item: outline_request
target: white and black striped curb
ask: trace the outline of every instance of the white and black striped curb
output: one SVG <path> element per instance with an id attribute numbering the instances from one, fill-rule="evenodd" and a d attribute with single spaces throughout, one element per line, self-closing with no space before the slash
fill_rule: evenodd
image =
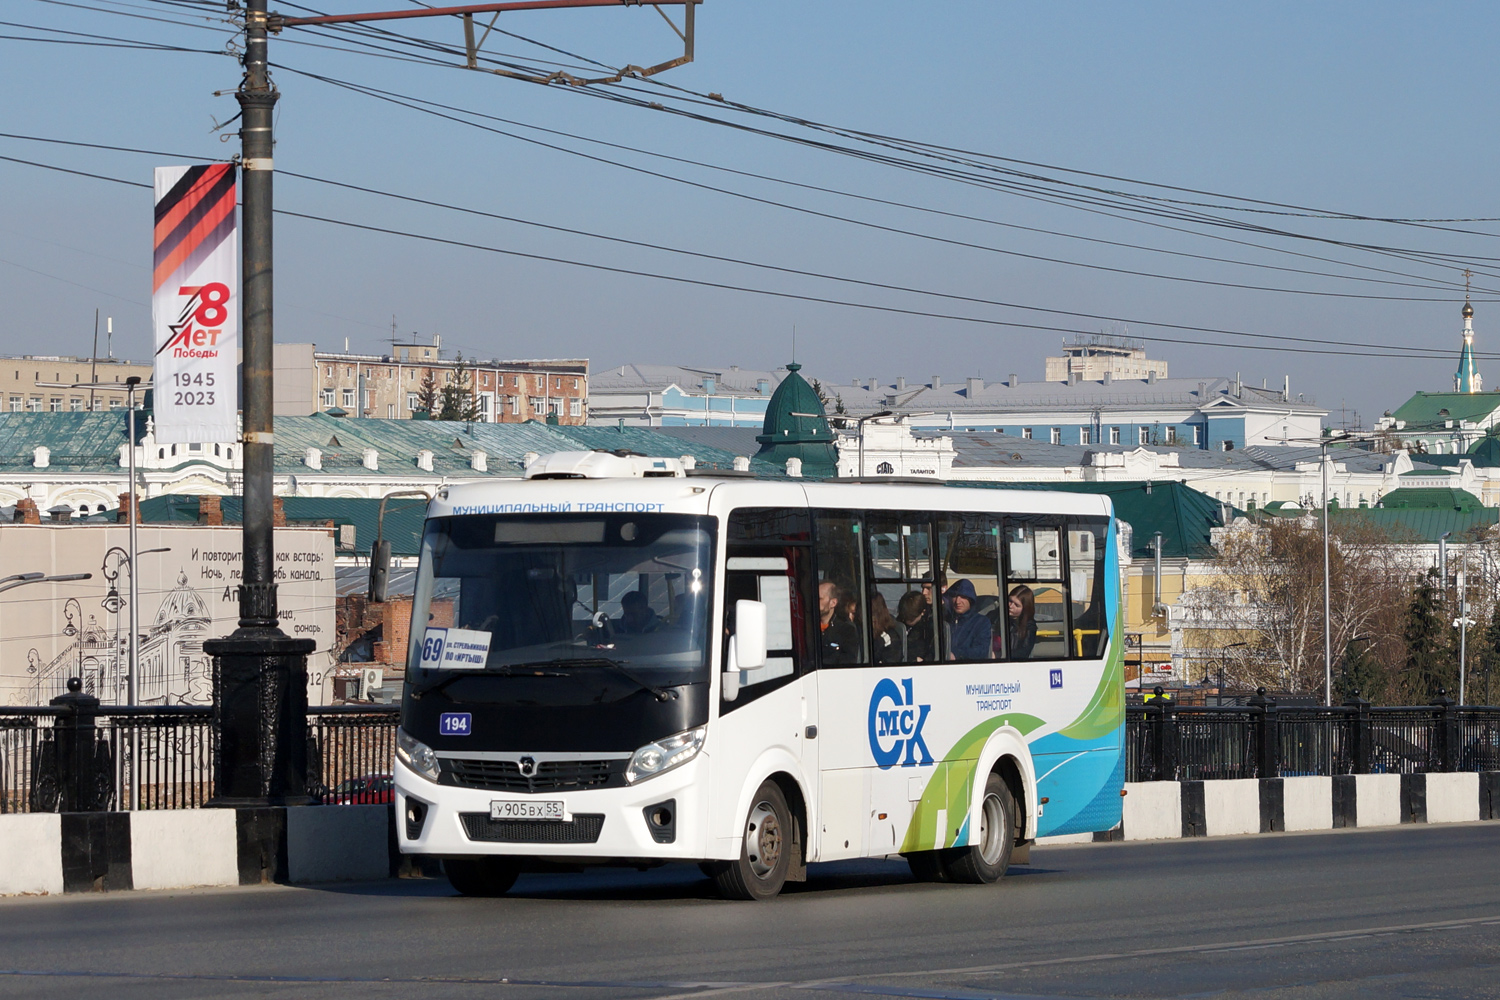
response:
<path id="1" fill-rule="evenodd" d="M 0 815 L 0 895 L 259 884 L 267 882 L 300 883 L 381 878 L 397 874 L 401 859 L 396 852 L 391 807 L 384 805 L 160 810 L 123 812 Z"/>

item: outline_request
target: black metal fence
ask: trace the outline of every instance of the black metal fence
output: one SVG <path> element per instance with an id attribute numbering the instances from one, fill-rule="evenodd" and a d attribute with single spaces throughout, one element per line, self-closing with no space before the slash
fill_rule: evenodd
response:
<path id="1" fill-rule="evenodd" d="M 1500 770 L 1500 707 L 1461 707 L 1444 698 L 1429 706 L 1375 707 L 1361 701 L 1331 707 L 1302 705 L 1281 707 L 1261 696 L 1239 706 L 1179 706 L 1160 697 L 1126 709 L 1126 781 L 1193 780 L 1385 773 L 1407 773 Z"/>
<path id="2" fill-rule="evenodd" d="M 212 796 L 216 742 L 212 708 L 204 706 L 100 706 L 86 698 L 67 704 L 38 707 L 0 707 L 0 813 L 194 808 L 206 805 Z M 316 801 L 332 804 L 391 802 L 390 776 L 399 710 L 393 706 L 327 706 L 308 708 L 308 786 Z"/>

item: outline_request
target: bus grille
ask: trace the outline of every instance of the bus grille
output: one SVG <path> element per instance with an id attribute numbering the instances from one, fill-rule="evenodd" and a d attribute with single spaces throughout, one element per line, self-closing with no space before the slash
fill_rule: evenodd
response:
<path id="1" fill-rule="evenodd" d="M 487 813 L 460 813 L 467 837 L 473 841 L 509 843 L 556 844 L 581 844 L 598 842 L 605 818 L 603 814 L 575 814 L 571 822 L 552 820 L 492 819 Z"/>
<path id="2" fill-rule="evenodd" d="M 527 793 L 552 792 L 622 786 L 627 759 L 615 759 L 568 761 L 538 761 L 536 767 L 536 773 L 529 777 L 521 775 L 517 762 L 460 758 L 442 758 L 440 762 L 445 784 L 485 790 Z"/>

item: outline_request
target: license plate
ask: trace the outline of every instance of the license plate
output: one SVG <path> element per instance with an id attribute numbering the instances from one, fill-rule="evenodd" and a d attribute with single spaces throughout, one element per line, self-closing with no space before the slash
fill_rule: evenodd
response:
<path id="1" fill-rule="evenodd" d="M 564 821 L 568 819 L 564 809 L 564 802 L 559 800 L 545 801 L 497 801 L 490 802 L 490 818 L 494 820 L 511 819 L 549 820 Z"/>

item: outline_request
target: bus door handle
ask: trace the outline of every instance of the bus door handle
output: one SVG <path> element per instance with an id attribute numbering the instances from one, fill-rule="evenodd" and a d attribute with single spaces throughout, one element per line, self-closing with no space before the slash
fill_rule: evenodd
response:
<path id="1" fill-rule="evenodd" d="M 805 728 L 804 734 L 806 739 L 815 739 L 818 733 L 818 729 L 816 725 L 810 725 Z"/>

